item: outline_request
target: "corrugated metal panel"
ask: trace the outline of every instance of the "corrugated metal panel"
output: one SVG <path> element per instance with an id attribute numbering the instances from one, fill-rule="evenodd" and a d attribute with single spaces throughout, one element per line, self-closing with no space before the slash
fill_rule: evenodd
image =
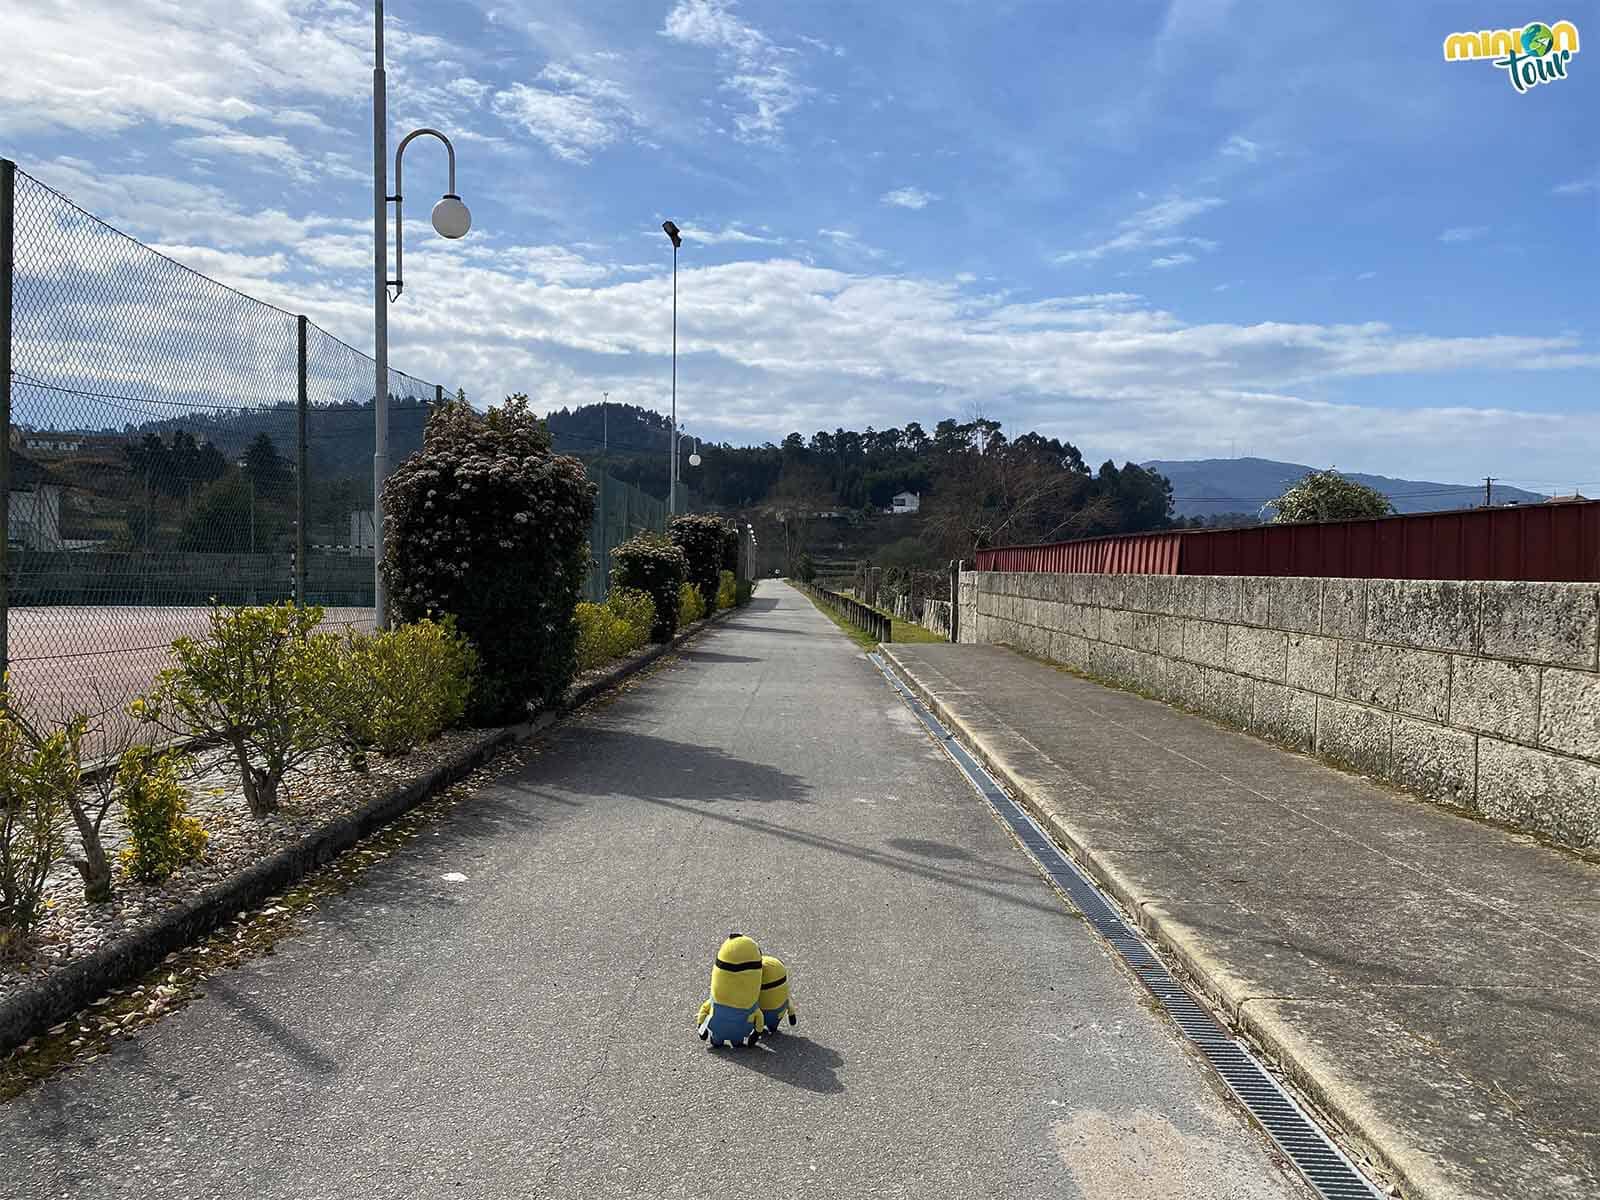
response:
<path id="1" fill-rule="evenodd" d="M 1406 515 L 1372 520 L 1258 527 L 1238 530 L 1192 530 L 1116 536 L 1045 545 L 999 548 L 977 552 L 978 570 L 1169 574 L 1286 575 L 1359 578 L 1474 579 L 1600 582 L 1600 501 Z"/>

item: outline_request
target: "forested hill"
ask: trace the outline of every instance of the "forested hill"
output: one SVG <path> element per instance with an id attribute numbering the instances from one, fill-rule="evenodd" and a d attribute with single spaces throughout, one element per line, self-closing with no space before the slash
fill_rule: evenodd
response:
<path id="1" fill-rule="evenodd" d="M 701 444 L 701 466 L 688 466 L 688 447 L 683 448 L 682 478 L 695 500 L 705 507 L 727 510 L 765 509 L 775 513 L 860 512 L 887 508 L 896 492 L 911 491 L 923 495 L 919 537 L 942 552 L 967 555 L 975 546 L 1057 539 L 1162 528 L 1171 524 L 1171 489 L 1164 477 L 1129 463 L 1120 468 L 1109 461 L 1093 472 L 1073 444 L 1029 432 L 1011 439 L 997 422 L 980 419 L 967 422 L 941 420 L 930 433 L 914 422 L 900 428 L 791 433 L 780 443 L 749 447 Z M 604 463 L 607 471 L 661 497 L 667 493 L 667 419 L 651 411 L 614 403 L 553 411 L 547 418 L 558 449 Z"/>

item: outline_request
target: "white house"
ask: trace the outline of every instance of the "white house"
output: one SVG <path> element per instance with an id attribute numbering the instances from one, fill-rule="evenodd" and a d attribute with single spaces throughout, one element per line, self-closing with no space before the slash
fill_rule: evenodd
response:
<path id="1" fill-rule="evenodd" d="M 895 515 L 914 514 L 920 512 L 920 493 L 905 491 L 892 496 L 891 506 L 883 511 Z"/>

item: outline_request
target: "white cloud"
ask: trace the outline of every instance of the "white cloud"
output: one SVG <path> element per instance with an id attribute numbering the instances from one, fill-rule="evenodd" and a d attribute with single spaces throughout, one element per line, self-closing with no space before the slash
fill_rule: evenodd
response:
<path id="1" fill-rule="evenodd" d="M 1591 192 L 1600 192 L 1600 168 L 1587 176 L 1563 183 L 1552 189 L 1553 194 L 1565 196 L 1582 195 Z"/>
<path id="2" fill-rule="evenodd" d="M 1446 229 L 1440 233 L 1438 240 L 1445 243 L 1456 243 L 1476 240 L 1485 236 L 1489 231 L 1488 226 L 1460 226 Z"/>
<path id="3" fill-rule="evenodd" d="M 1355 278 L 1359 281 L 1365 281 L 1370 280 L 1376 277 L 1378 273 L 1375 271 L 1366 271 L 1358 274 Z"/>
<path id="4" fill-rule="evenodd" d="M 1218 243 L 1211 239 L 1174 234 L 1169 232 L 1225 203 L 1218 197 L 1187 197 L 1173 196 L 1142 209 L 1117 223 L 1118 232 L 1106 241 L 1084 249 L 1069 251 L 1056 255 L 1053 260 L 1058 265 L 1097 260 L 1113 253 L 1135 250 L 1187 246 L 1209 252 L 1217 248 Z"/>
<path id="5" fill-rule="evenodd" d="M 490 106 L 497 115 L 522 127 L 523 131 L 544 145 L 559 158 L 579 164 L 589 164 L 594 153 L 614 143 L 635 121 L 626 94 L 619 84 L 583 73 L 567 65 L 550 64 L 542 71 L 535 86 L 518 82 L 495 94 Z"/>
<path id="6" fill-rule="evenodd" d="M 306 177 L 305 156 L 301 150 L 279 135 L 263 136 L 234 131 L 226 133 L 209 134 L 177 139 L 173 144 L 179 151 L 198 156 L 224 154 L 265 161 L 287 170 L 292 175 L 299 178 Z"/>
<path id="7" fill-rule="evenodd" d="M 667 16 L 660 35 L 684 44 L 715 50 L 728 69 L 720 88 L 741 95 L 753 110 L 735 113 L 734 122 L 740 140 L 773 143 L 782 136 L 784 119 L 810 96 L 814 90 L 798 81 L 785 60 L 793 52 L 772 42 L 764 33 L 735 16 L 733 0 L 679 0 Z"/>
<path id="8" fill-rule="evenodd" d="M 719 230 L 712 230 L 690 224 L 682 227 L 681 232 L 685 242 L 697 242 L 709 245 L 726 244 L 752 244 L 779 245 L 784 243 L 785 239 L 765 234 L 755 234 L 742 229 L 735 225 L 729 225 Z M 661 237 L 658 230 L 653 230 L 647 235 L 654 239 Z"/>
<path id="9" fill-rule="evenodd" d="M 1196 261 L 1195 256 L 1186 252 L 1182 252 L 1168 256 L 1158 257 L 1150 261 L 1150 266 L 1154 268 L 1163 269 L 1181 266 Z"/>
<path id="10" fill-rule="evenodd" d="M 1220 153 L 1228 157 L 1237 157 L 1252 163 L 1259 161 L 1262 151 L 1261 144 L 1236 134 L 1229 137 L 1222 147 Z"/>
<path id="11" fill-rule="evenodd" d="M 902 187 L 883 194 L 879 199 L 882 204 L 914 210 L 922 210 L 932 201 L 938 199 L 937 195 L 915 187 Z"/>
<path id="12" fill-rule="evenodd" d="M 370 15 L 354 5 L 330 0 L 187 0 L 181 5 L 162 0 L 33 0 L 8 7 L 6 18 L 7 68 L 0 75 L 0 130 L 9 133 L 56 129 L 109 134 L 149 121 L 216 132 L 249 117 L 264 114 L 274 97 L 295 95 L 338 101 L 364 97 L 371 84 Z M 396 63 L 436 41 L 412 37 L 397 23 L 391 42 Z"/>

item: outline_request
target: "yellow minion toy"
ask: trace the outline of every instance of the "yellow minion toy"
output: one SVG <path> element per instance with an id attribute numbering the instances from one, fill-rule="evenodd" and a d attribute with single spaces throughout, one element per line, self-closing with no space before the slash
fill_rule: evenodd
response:
<path id="1" fill-rule="evenodd" d="M 715 1049 L 725 1043 L 743 1046 L 753 1045 L 764 1028 L 761 1009 L 762 957 L 756 942 L 743 934 L 731 933 L 719 949 L 711 972 L 710 996 L 701 1006 L 697 1019 L 698 1035 Z"/>
<path id="2" fill-rule="evenodd" d="M 781 1021 L 786 1013 L 791 1026 L 797 1023 L 797 1014 L 791 997 L 786 968 L 778 958 L 765 954 L 761 959 L 762 975 L 760 994 L 760 1005 L 764 1022 L 764 1033 L 769 1037 L 778 1034 Z"/>

